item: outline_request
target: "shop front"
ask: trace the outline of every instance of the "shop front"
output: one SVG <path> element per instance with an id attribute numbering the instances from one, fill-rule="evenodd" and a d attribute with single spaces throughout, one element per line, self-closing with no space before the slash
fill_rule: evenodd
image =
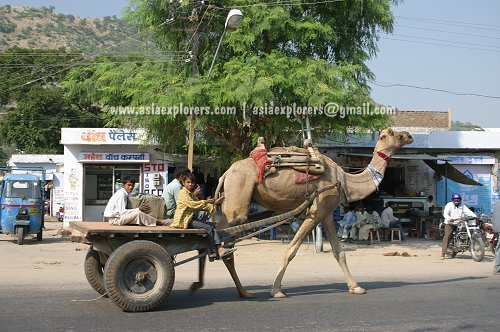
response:
<path id="1" fill-rule="evenodd" d="M 64 228 L 72 221 L 102 221 L 105 207 L 110 197 L 121 188 L 121 181 L 125 176 L 129 176 L 136 180 L 135 193 L 143 193 L 161 196 L 168 180 L 167 164 L 162 154 L 156 151 L 144 141 L 145 133 L 142 129 L 128 130 L 112 128 L 62 128 L 61 142 L 64 146 L 64 161 L 65 169 L 64 204 L 65 208 L 64 221 Z"/>

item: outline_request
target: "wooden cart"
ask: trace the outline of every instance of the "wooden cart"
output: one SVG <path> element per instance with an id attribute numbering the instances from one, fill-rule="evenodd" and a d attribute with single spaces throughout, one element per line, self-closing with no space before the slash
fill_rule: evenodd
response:
<path id="1" fill-rule="evenodd" d="M 107 294 L 117 306 L 126 311 L 136 312 L 150 310 L 162 303 L 168 296 L 173 286 L 175 275 L 174 267 L 196 259 L 200 261 L 200 282 L 202 282 L 205 260 L 208 253 L 208 245 L 206 231 L 198 229 L 179 229 L 166 226 L 147 227 L 143 226 L 117 226 L 102 222 L 74 222 L 69 224 L 71 229 L 71 241 L 81 243 L 90 244 L 84 263 L 85 275 L 90 285 L 100 294 Z M 196 250 L 198 254 L 179 262 L 175 262 L 175 254 Z"/>
<path id="2" fill-rule="evenodd" d="M 117 226 L 104 222 L 71 222 L 70 226 L 71 232 L 71 241 L 90 245 L 85 261 L 85 275 L 90 285 L 101 294 L 107 294 L 117 306 L 126 311 L 138 312 L 151 310 L 163 302 L 168 296 L 173 286 L 175 274 L 174 267 L 196 259 L 199 261 L 199 279 L 191 285 L 191 291 L 195 291 L 202 287 L 206 260 L 209 251 L 206 231 L 199 229 L 179 229 L 166 226 L 147 227 L 143 226 Z M 321 192 L 334 188 L 336 184 L 321 188 L 316 191 L 299 206 L 293 210 L 282 214 L 264 218 L 251 222 L 221 230 L 224 235 L 223 239 L 225 247 L 232 247 L 236 243 L 279 226 L 302 214 L 304 210 L 310 206 L 314 200 Z M 198 250 L 198 254 L 176 263 L 175 254 Z M 224 262 L 239 290 L 241 285 L 234 269 L 234 265 Z M 258 230 L 250 234 L 244 233 L 253 229 Z"/>

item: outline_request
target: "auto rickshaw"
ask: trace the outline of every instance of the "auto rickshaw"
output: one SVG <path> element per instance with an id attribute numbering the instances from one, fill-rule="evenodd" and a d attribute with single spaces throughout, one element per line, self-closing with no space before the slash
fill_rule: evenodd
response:
<path id="1" fill-rule="evenodd" d="M 37 241 L 41 241 L 44 218 L 44 172 L 42 172 L 42 178 L 33 174 L 7 174 L 2 178 L 0 188 L 0 232 L 6 234 L 17 235 L 17 241 L 19 245 L 24 244 L 24 240 L 27 234 L 36 234 Z M 6 169 L 11 171 L 12 169 Z"/>

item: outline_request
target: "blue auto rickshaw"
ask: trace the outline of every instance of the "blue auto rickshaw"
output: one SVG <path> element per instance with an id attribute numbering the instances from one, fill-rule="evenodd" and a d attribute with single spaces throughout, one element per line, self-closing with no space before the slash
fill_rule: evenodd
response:
<path id="1" fill-rule="evenodd" d="M 44 175 L 41 180 L 37 175 L 31 174 L 7 174 L 2 178 L 0 188 L 0 232 L 6 234 L 17 235 L 17 241 L 19 245 L 24 244 L 24 240 L 27 234 L 36 234 L 37 241 L 42 241 L 42 231 L 44 219 Z"/>

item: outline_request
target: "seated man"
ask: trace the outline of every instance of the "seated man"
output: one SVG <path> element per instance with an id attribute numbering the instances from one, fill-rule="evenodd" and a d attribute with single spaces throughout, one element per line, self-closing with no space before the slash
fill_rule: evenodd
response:
<path id="1" fill-rule="evenodd" d="M 182 184 L 180 182 L 180 178 L 183 174 L 187 174 L 190 170 L 183 168 L 176 168 L 174 172 L 174 179 L 167 185 L 165 190 L 162 196 L 165 201 L 167 210 L 166 213 L 166 219 L 173 219 L 177 204 L 178 195 L 182 188 Z"/>
<path id="2" fill-rule="evenodd" d="M 399 219 L 400 218 L 395 217 L 393 213 L 393 209 L 396 205 L 396 203 L 392 201 L 389 201 L 386 208 L 382 213 L 381 217 L 382 223 L 384 228 L 398 228 L 400 229 L 401 239 L 402 241 L 406 241 L 403 230 L 402 225 Z"/>
<path id="3" fill-rule="evenodd" d="M 342 239 L 340 239 L 341 243 L 347 241 L 352 226 L 357 223 L 357 217 L 353 207 L 350 205 L 343 208 L 348 211 L 344 216 L 344 218 L 340 221 L 339 222 L 339 229 L 337 233 L 337 236 Z"/>
<path id="4" fill-rule="evenodd" d="M 356 208 L 357 223 L 352 226 L 350 233 L 350 239 L 354 240 L 354 241 L 358 240 L 358 234 L 360 229 L 366 225 L 367 216 L 368 216 L 363 205 L 362 204 L 358 204 Z"/>
<path id="5" fill-rule="evenodd" d="M 135 185 L 135 180 L 128 176 L 125 176 L 122 180 L 122 188 L 116 192 L 110 199 L 104 211 L 104 216 L 105 220 L 114 225 L 129 225 L 127 224 L 150 226 L 163 225 L 167 224 L 166 220 L 159 220 L 147 214 L 151 208 L 146 204 L 141 204 L 138 208 L 132 209 L 127 209 L 127 198 L 133 190 Z"/>
<path id="6" fill-rule="evenodd" d="M 359 234 L 358 239 L 363 241 L 367 241 L 369 237 L 370 231 L 373 229 L 378 229 L 382 227 L 382 221 L 380 216 L 376 211 L 375 212 L 371 206 L 367 206 L 366 211 L 367 215 L 366 224 L 359 229 Z"/>

